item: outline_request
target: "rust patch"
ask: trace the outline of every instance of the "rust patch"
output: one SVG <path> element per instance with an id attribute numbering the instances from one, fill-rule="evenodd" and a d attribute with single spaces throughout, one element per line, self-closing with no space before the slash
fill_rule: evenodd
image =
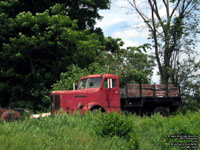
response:
<path id="1" fill-rule="evenodd" d="M 174 97 L 179 96 L 179 92 L 178 88 L 174 85 L 169 84 L 167 89 L 166 85 L 162 84 L 155 85 L 143 84 L 128 84 L 127 87 L 127 92 L 128 96 L 133 97 L 154 97 L 152 96 L 159 97 L 165 97 L 169 96 L 170 97 Z"/>
<path id="2" fill-rule="evenodd" d="M 6 109 L 0 108 L 0 121 L 12 121 L 20 119 L 22 117 L 20 113 L 17 111 L 12 110 L 10 109 Z"/>

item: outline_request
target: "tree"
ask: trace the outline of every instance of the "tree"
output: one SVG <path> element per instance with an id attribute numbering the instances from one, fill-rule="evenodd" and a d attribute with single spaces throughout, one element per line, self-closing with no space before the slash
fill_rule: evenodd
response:
<path id="1" fill-rule="evenodd" d="M 78 28 L 82 30 L 87 28 L 93 30 L 94 30 L 94 26 L 96 22 L 96 19 L 100 19 L 103 18 L 99 15 L 98 11 L 102 9 L 109 9 L 110 5 L 110 0 L 100 0 L 102 1 L 96 0 L 48 0 L 29 0 L 31 1 L 23 0 L 10 0 L 1 3 L 9 3 L 7 4 L 13 3 L 12 8 L 14 8 L 8 11 L 12 12 L 9 14 L 13 17 L 17 14 L 24 11 L 27 12 L 29 11 L 34 14 L 43 12 L 56 4 L 62 4 L 62 8 L 65 13 L 65 15 L 69 16 L 72 20 L 78 20 Z"/>
<path id="2" fill-rule="evenodd" d="M 122 87 L 126 86 L 127 83 L 146 83 L 146 84 L 151 82 L 150 79 L 152 75 L 153 67 L 155 66 L 154 59 L 155 59 L 152 55 L 146 54 L 147 50 L 150 48 L 148 44 L 145 44 L 137 47 L 133 47 L 121 48 L 122 45 L 123 47 L 123 41 L 120 39 L 112 39 L 111 37 L 107 37 L 109 38 L 106 38 L 106 48 L 107 52 L 102 52 L 104 53 L 100 62 L 102 64 L 112 73 L 119 75 L 120 79 L 120 86 Z"/>
<path id="3" fill-rule="evenodd" d="M 56 1 L 60 4 L 55 4 L 55 1 L 37 0 L 32 0 L 30 5 L 27 1 L 21 0 L 0 1 L 0 89 L 0 106 L 23 107 L 35 110 L 42 110 L 47 109 L 50 105 L 50 100 L 49 96 L 52 85 L 57 81 L 61 73 L 61 79 L 70 79 L 65 83 L 69 83 L 66 88 L 72 87 L 70 83 L 78 78 L 81 74 L 86 72 L 93 73 L 120 73 L 119 69 L 123 69 L 124 73 L 122 77 L 126 79 L 134 74 L 136 82 L 149 82 L 149 74 L 150 68 L 145 54 L 137 48 L 121 49 L 122 41 L 118 39 L 105 38 L 101 32 L 97 32 L 94 28 L 95 19 L 99 19 L 98 9 L 105 9 L 109 7 L 109 0 L 99 1 L 82 0 Z M 141 66 L 139 63 L 140 57 L 145 61 Z M 134 59 L 128 57 L 129 53 Z M 81 19 L 81 13 L 84 13 L 83 17 Z M 135 65 L 135 69 L 129 69 Z M 134 61 L 135 58 L 139 61 Z M 62 72 L 67 72 L 62 74 Z"/>
<path id="4" fill-rule="evenodd" d="M 198 13 L 200 1 L 198 0 L 147 0 L 143 1 L 131 0 L 127 0 L 135 12 L 141 17 L 148 28 L 150 33 L 150 37 L 152 40 L 156 59 L 161 77 L 161 81 L 164 83 L 168 83 L 169 81 L 175 84 L 179 84 L 178 75 L 177 77 L 180 67 L 181 55 L 187 55 L 188 51 L 192 51 L 196 41 L 195 42 L 196 33 L 198 33 L 199 21 Z M 141 9 L 141 3 L 143 7 Z"/>
<path id="5" fill-rule="evenodd" d="M 98 52 L 103 46 L 100 41 L 101 41 L 102 35 L 98 35 L 87 30 L 79 30 L 78 26 L 76 21 L 71 20 L 69 16 L 66 16 L 60 3 L 41 13 L 22 12 L 12 18 L 2 11 L 0 16 L 1 22 L 0 26 L 2 30 L 0 30 L 1 34 L 2 46 L 0 50 L 0 57 L 1 61 L 0 66 L 0 103 L 2 106 L 21 107 L 27 107 L 31 109 L 43 109 L 48 107 L 49 103 L 49 99 L 45 99 L 46 95 L 49 95 L 49 91 L 52 83 L 54 83 L 63 71 L 72 64 L 76 64 L 81 67 L 85 68 L 89 64 L 95 61 L 98 56 Z M 0 8 L 4 3 L 1 3 Z"/>
<path id="6" fill-rule="evenodd" d="M 60 10 L 62 9 L 62 15 L 67 16 L 69 16 L 71 20 L 77 20 L 77 25 L 78 23 L 77 29 L 81 30 L 88 29 L 92 32 L 98 33 L 99 35 L 101 34 L 103 39 L 103 34 L 100 28 L 95 29 L 94 26 L 96 22 L 96 19 L 100 19 L 103 18 L 99 15 L 98 11 L 102 9 L 109 9 L 110 4 L 110 0 L 100 0 L 102 1 L 95 0 L 91 1 L 85 0 L 69 0 L 65 1 L 61 0 L 33 0 L 29 1 L 25 0 L 8 0 L 6 1 L 1 1 L 0 4 L 0 52 L 2 49 L 2 45 L 9 37 L 13 37 L 16 36 L 17 32 L 13 32 L 13 29 L 11 32 L 11 27 L 10 27 L 6 24 L 11 21 L 11 18 L 15 18 L 19 13 L 24 12 L 30 12 L 34 15 L 37 13 L 43 13 L 44 11 L 57 4 L 59 4 Z M 57 12 L 56 13 L 57 9 L 53 9 L 55 10 L 51 12 L 52 14 L 59 13 L 61 12 Z"/>
<path id="7" fill-rule="evenodd" d="M 200 60 L 199 62 L 195 62 L 195 61 L 197 58 L 195 57 L 199 55 L 191 55 L 191 56 L 187 58 L 187 61 L 183 61 L 180 65 L 179 73 L 178 74 L 180 86 L 181 93 L 183 100 L 183 104 L 182 111 L 184 112 L 188 110 L 196 111 L 197 110 L 200 108 L 200 73 Z"/>
<path id="8" fill-rule="evenodd" d="M 105 39 L 106 51 L 102 51 L 100 55 L 99 59 L 96 60 L 96 62 L 90 64 L 88 67 L 82 68 L 76 65 L 72 65 L 67 68 L 66 67 L 66 72 L 61 73 L 60 79 L 56 81 L 56 83 L 52 86 L 54 91 L 55 90 L 71 90 L 72 88 L 72 83 L 76 83 L 76 87 L 78 82 L 78 81 L 81 77 L 93 74 L 109 73 L 118 75 L 120 78 L 120 87 L 123 88 L 125 87 L 127 83 L 150 83 L 150 79 L 152 75 L 152 71 L 154 66 L 154 59 L 155 58 L 150 55 L 145 54 L 145 52 L 149 45 L 145 45 L 137 47 L 130 47 L 126 49 L 121 48 L 122 44 L 123 46 L 123 41 L 120 39 L 114 39 L 110 37 L 106 38 Z"/>

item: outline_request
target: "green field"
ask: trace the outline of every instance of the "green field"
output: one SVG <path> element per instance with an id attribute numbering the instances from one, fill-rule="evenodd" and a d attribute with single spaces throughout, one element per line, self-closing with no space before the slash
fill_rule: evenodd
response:
<path id="1" fill-rule="evenodd" d="M 94 114 L 89 113 L 83 116 L 78 114 L 74 115 L 58 115 L 53 117 L 38 119 L 26 119 L 22 121 L 10 122 L 4 122 L 0 123 L 0 150 L 126 150 L 130 149 L 143 150 L 180 150 L 179 146 L 170 146 L 174 143 L 191 143 L 192 140 L 200 145 L 200 138 L 195 139 L 195 135 L 200 136 L 200 111 L 198 112 L 189 112 L 184 115 L 180 114 L 166 118 L 161 117 L 160 115 L 156 115 L 149 117 L 131 116 L 127 116 L 115 114 Z M 174 137 L 179 135 L 193 136 L 192 139 L 180 139 Z M 169 135 L 173 137 L 168 137 Z"/>

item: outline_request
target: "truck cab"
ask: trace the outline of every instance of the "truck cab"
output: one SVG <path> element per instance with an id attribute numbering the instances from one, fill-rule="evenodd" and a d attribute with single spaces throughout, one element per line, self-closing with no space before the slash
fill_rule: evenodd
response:
<path id="1" fill-rule="evenodd" d="M 87 111 L 92 111 L 94 112 L 100 109 L 103 112 L 111 112 L 115 111 L 120 113 L 120 94 L 119 81 L 119 77 L 115 75 L 111 74 L 99 74 L 95 75 L 91 75 L 80 78 L 77 90 L 52 91 L 51 94 L 51 102 L 52 106 L 51 113 L 53 114 L 63 112 L 72 114 L 75 112 L 73 111 L 78 111 L 82 113 L 83 114 Z"/>

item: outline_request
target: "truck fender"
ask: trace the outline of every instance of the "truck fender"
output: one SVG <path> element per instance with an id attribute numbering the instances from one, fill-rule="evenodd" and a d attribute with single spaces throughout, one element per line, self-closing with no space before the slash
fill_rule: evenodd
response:
<path id="1" fill-rule="evenodd" d="M 94 108 L 101 108 L 104 113 L 106 110 L 100 103 L 96 102 L 90 102 L 92 103 L 88 103 L 88 106 L 84 106 L 83 110 L 92 110 Z"/>

